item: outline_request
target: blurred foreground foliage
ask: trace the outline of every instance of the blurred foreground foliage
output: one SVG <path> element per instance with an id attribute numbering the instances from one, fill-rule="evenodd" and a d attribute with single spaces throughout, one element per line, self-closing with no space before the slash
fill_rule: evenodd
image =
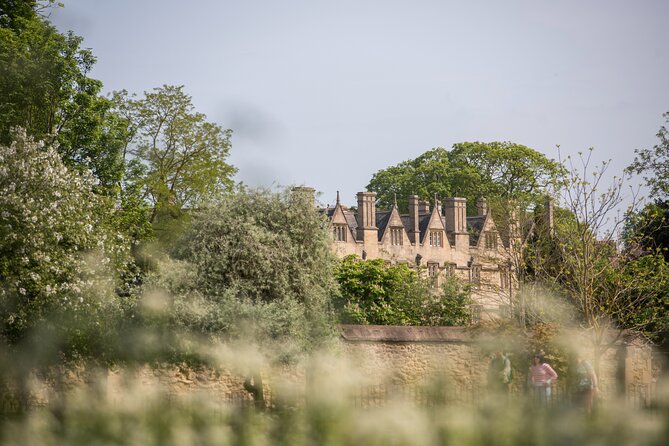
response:
<path id="1" fill-rule="evenodd" d="M 604 444 L 608 446 L 629 445 L 664 445 L 669 434 L 669 395 L 666 381 L 659 381 L 660 396 L 652 409 L 631 407 L 622 399 L 601 400 L 590 417 L 566 399 L 547 408 L 537 407 L 532 400 L 521 395 L 482 394 L 478 401 L 460 402 L 452 393 L 452 381 L 433 377 L 415 390 L 428 398 L 419 401 L 391 386 L 381 395 L 375 395 L 370 379 L 353 366 L 331 356 L 317 355 L 307 364 L 307 373 L 311 378 L 303 391 L 289 386 L 277 386 L 271 406 L 260 409 L 248 405 L 225 402 L 206 392 L 179 396 L 168 392 L 165 388 L 150 386 L 130 379 L 112 395 L 100 390 L 99 382 L 72 392 L 46 405 L 21 414 L 4 413 L 0 420 L 0 443 L 4 445 L 222 445 L 444 445 L 575 445 Z M 243 362 L 244 351 L 229 356 Z M 361 398 L 361 389 L 368 389 L 368 399 Z"/>

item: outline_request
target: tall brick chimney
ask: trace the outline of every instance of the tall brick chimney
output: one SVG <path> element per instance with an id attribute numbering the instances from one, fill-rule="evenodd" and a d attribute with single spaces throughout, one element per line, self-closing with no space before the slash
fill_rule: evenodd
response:
<path id="1" fill-rule="evenodd" d="M 357 217 L 358 228 L 357 229 L 357 239 L 363 241 L 365 251 L 369 257 L 376 258 L 378 251 L 378 229 L 376 226 L 376 192 L 358 192 L 357 197 L 358 204 Z"/>
<path id="2" fill-rule="evenodd" d="M 408 235 L 412 243 L 416 245 L 420 242 L 419 215 L 419 197 L 416 195 L 411 195 L 408 200 L 409 204 L 409 213 L 410 225 Z"/>
<path id="3" fill-rule="evenodd" d="M 453 197 L 455 198 L 447 198 L 445 201 L 445 223 L 446 231 L 454 234 L 455 244 L 456 250 L 463 252 L 468 252 L 469 246 L 469 235 L 467 231 L 466 208 L 466 198 Z"/>

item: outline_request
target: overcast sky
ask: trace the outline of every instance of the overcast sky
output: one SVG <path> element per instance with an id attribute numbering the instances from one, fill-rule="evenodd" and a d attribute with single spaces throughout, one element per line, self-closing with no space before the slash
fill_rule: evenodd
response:
<path id="1" fill-rule="evenodd" d="M 65 8 L 53 11 L 50 19 L 62 31 L 71 30 L 84 37 L 84 47 L 90 47 L 99 60 L 91 76 L 103 80 L 106 92 L 122 89 L 138 93 L 166 84 L 184 85 L 198 110 L 234 133 L 230 162 L 239 169 L 237 179 L 251 185 L 309 185 L 321 192 L 321 204 L 334 203 L 336 191 L 340 189 L 344 203 L 352 204 L 376 171 L 417 156 L 433 147 L 447 147 L 462 141 L 514 141 L 557 158 L 556 144 L 568 155 L 594 146 L 597 160 L 613 159 L 612 170 L 619 174 L 634 158 L 634 149 L 654 146 L 664 111 L 669 111 L 668 0 L 493 1 L 293 0 L 188 0 L 65 0 Z"/>

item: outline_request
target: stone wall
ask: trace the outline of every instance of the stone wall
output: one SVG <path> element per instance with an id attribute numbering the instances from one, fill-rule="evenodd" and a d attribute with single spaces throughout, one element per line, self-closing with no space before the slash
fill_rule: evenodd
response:
<path id="1" fill-rule="evenodd" d="M 429 386 L 431 380 L 440 378 L 457 400 L 476 400 L 486 391 L 489 356 L 496 340 L 489 335 L 474 334 L 469 328 L 453 327 L 401 327 L 344 325 L 342 329 L 342 338 L 345 354 L 369 376 L 375 377 L 378 385 L 387 385 L 400 387 Z M 601 398 L 609 398 L 624 395 L 635 405 L 644 406 L 649 404 L 653 393 L 652 348 L 638 340 L 621 337 L 600 358 L 598 378 Z M 525 363 L 518 364 L 521 358 L 513 357 L 514 378 L 511 391 L 517 393 L 523 391 L 529 365 Z M 570 376 L 563 375 L 555 382 L 554 393 L 557 398 L 569 398 Z M 571 332 L 568 339 L 574 349 L 589 345 L 584 332 Z M 586 358 L 594 365 L 594 359 L 586 353 Z"/>
<path id="2" fill-rule="evenodd" d="M 486 391 L 489 354 L 496 339 L 489 334 L 474 334 L 471 329 L 460 327 L 400 327 L 343 325 L 341 329 L 341 339 L 335 351 L 344 366 L 338 373 L 361 376 L 365 379 L 356 383 L 359 389 L 352 392 L 361 404 L 369 403 L 364 398 L 385 401 L 392 394 L 405 394 L 426 402 L 438 394 L 451 401 L 476 402 Z M 113 369 L 102 373 L 74 367 L 44 376 L 31 377 L 32 405 L 46 405 L 56 388 L 66 392 L 73 391 L 82 386 L 94 387 L 101 383 L 109 401 L 120 400 L 135 389 L 157 389 L 168 398 L 196 397 L 201 394 L 221 404 L 253 404 L 252 386 L 259 383 L 248 381 L 249 377 L 224 368 L 215 369 L 168 365 L 157 367 L 144 367 L 132 369 Z M 633 406 L 644 407 L 651 403 L 656 375 L 651 348 L 639 341 L 621 339 L 602 356 L 599 366 L 600 392 L 605 399 L 623 395 Z M 310 380 L 307 364 L 271 368 L 266 367 L 260 373 L 264 404 L 269 405 L 276 403 L 276 390 L 290 387 L 295 398 L 302 399 Z M 522 393 L 526 378 L 527 364 L 514 363 L 513 393 Z M 554 395 L 557 399 L 568 398 L 567 377 L 561 376 L 556 383 Z M 520 358 L 512 357 L 512 361 L 520 362 Z M 574 338 L 571 343 L 582 342 Z M 325 376 L 325 387 L 329 378 Z"/>

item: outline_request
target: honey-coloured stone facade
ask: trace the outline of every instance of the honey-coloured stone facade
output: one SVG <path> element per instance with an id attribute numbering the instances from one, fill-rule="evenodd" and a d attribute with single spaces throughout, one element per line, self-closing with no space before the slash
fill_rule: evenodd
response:
<path id="1" fill-rule="evenodd" d="M 333 250 L 337 256 L 344 257 L 353 254 L 365 259 L 382 259 L 393 264 L 404 263 L 433 278 L 438 286 L 449 274 L 472 284 L 472 297 L 477 305 L 477 310 L 482 310 L 487 314 L 504 314 L 510 307 L 516 281 L 509 252 L 515 241 L 511 235 L 502 235 L 488 210 L 485 198 L 477 201 L 477 216 L 467 216 L 467 202 L 465 198 L 447 198 L 442 202 L 435 198 L 432 205 L 416 196 L 409 197 L 409 214 L 401 214 L 396 204 L 389 211 L 376 208 L 376 192 L 358 192 L 357 197 L 357 208 L 352 209 L 341 204 L 338 193 L 335 206 L 322 209 L 328 218 L 333 237 Z"/>

